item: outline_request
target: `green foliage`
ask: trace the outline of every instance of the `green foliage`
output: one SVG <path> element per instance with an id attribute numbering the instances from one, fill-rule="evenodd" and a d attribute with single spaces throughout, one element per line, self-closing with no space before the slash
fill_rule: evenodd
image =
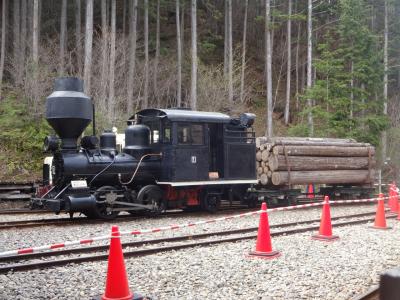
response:
<path id="1" fill-rule="evenodd" d="M 290 134 L 295 133 L 301 135 L 307 134 L 308 129 L 305 125 L 306 117 L 310 110 L 305 103 L 306 99 L 312 99 L 314 104 L 311 110 L 314 120 L 314 136 L 351 137 L 378 145 L 380 132 L 388 127 L 388 119 L 382 114 L 383 108 L 382 99 L 376 95 L 381 95 L 383 70 L 381 52 L 377 46 L 378 42 L 368 27 L 367 13 L 363 0 L 340 0 L 338 6 L 339 24 L 332 27 L 326 34 L 324 43 L 320 43 L 317 48 L 318 58 L 314 60 L 313 64 L 317 72 L 317 77 L 312 88 L 301 97 L 305 108 L 300 115 L 304 121 L 289 130 Z"/>
<path id="2" fill-rule="evenodd" d="M 25 103 L 15 94 L 10 93 L 0 104 L 0 113 L 2 117 L 0 119 L 0 155 L 4 163 L 6 163 L 6 167 L 2 166 L 2 175 L 13 176 L 24 175 L 26 180 L 27 173 L 32 176 L 32 172 L 38 173 L 42 164 L 43 156 L 42 146 L 44 138 L 51 130 L 44 119 L 37 120 L 32 118 L 29 112 L 29 105 Z"/>

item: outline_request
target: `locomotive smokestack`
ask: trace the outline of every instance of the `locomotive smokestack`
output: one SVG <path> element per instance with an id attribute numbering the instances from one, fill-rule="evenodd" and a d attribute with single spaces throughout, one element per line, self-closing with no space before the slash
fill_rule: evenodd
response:
<path id="1" fill-rule="evenodd" d="M 83 81 L 74 77 L 63 77 L 55 79 L 55 86 L 54 91 L 51 95 L 47 97 L 46 106 L 46 119 L 60 138 L 62 142 L 61 149 L 68 150 L 72 150 L 77 148 L 77 140 L 78 138 L 93 119 L 93 109 L 91 99 L 83 93 Z"/>

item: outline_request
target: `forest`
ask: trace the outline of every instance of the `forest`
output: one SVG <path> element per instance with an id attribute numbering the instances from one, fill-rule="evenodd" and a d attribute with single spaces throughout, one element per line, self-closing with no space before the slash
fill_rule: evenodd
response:
<path id="1" fill-rule="evenodd" d="M 95 101 L 98 130 L 115 126 L 122 131 L 126 120 L 138 110 L 147 107 L 186 107 L 199 110 L 224 112 L 234 116 L 246 111 L 257 114 L 256 131 L 258 136 L 303 136 L 353 138 L 361 142 L 369 142 L 378 148 L 379 162 L 387 178 L 400 177 L 400 119 L 399 115 L 400 65 L 400 1 L 390 0 L 120 0 L 1 0 L 0 96 L 0 159 L 4 162 L 0 167 L 0 179 L 36 177 L 43 159 L 42 142 L 50 130 L 43 117 L 45 99 L 52 91 L 54 79 L 60 76 L 76 76 L 84 79 L 85 91 Z"/>

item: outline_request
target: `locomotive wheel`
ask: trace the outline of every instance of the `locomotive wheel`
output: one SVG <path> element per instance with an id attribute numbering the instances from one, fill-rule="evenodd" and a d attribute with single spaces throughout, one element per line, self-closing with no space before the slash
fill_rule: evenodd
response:
<path id="1" fill-rule="evenodd" d="M 150 210 L 151 215 L 158 215 L 166 211 L 167 207 L 167 202 L 164 200 L 163 195 L 163 190 L 159 187 L 155 185 L 149 185 L 142 187 L 138 194 L 137 198 L 140 204 L 141 203 L 147 205 L 151 204 L 152 206 L 151 212 Z"/>
<path id="2" fill-rule="evenodd" d="M 214 213 L 219 209 L 221 203 L 221 199 L 220 195 L 214 194 L 208 194 L 207 192 L 203 198 L 201 203 L 201 207 L 205 210 L 209 212 Z"/>
<path id="3" fill-rule="evenodd" d="M 115 198 L 117 194 L 114 187 L 110 186 L 103 186 L 96 190 L 95 195 L 97 201 L 105 201 L 105 203 L 98 203 L 95 210 L 84 213 L 89 218 L 95 219 L 100 219 L 111 220 L 115 219 L 119 213 L 119 211 L 112 211 L 113 206 L 112 202 Z"/>

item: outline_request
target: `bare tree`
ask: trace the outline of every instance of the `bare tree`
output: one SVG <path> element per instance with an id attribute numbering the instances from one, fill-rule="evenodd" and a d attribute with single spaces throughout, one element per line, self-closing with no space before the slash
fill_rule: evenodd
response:
<path id="1" fill-rule="evenodd" d="M 228 14 L 229 6 L 229 0 L 224 0 L 224 17 L 225 15 L 224 22 L 225 20 L 224 29 L 224 74 L 227 75 L 228 73 L 228 64 L 229 58 L 228 49 L 229 39 L 228 35 L 229 19 L 229 12 Z"/>
<path id="2" fill-rule="evenodd" d="M 21 0 L 21 22 L 20 43 L 20 50 L 21 54 L 20 55 L 20 59 L 19 59 L 22 65 L 21 67 L 22 73 L 21 75 L 23 76 L 23 65 L 25 62 L 26 53 L 27 39 L 27 0 Z"/>
<path id="3" fill-rule="evenodd" d="M 156 24 L 156 50 L 154 63 L 153 80 L 153 88 L 154 92 L 157 102 L 157 107 L 160 107 L 160 99 L 158 89 L 158 85 L 157 81 L 159 61 L 160 53 L 160 0 L 157 0 Z"/>
<path id="4" fill-rule="evenodd" d="M 130 36 L 130 49 L 129 68 L 128 75 L 127 96 L 128 94 L 127 101 L 127 107 L 128 117 L 131 117 L 133 110 L 133 101 L 134 81 L 136 61 L 136 50 L 137 28 L 137 0 L 133 0 L 133 2 L 131 5 L 131 13 Z"/>
<path id="5" fill-rule="evenodd" d="M 180 0 L 176 0 L 176 22 L 177 42 L 177 103 L 177 107 L 180 107 L 182 101 L 181 97 L 182 81 L 182 55 L 181 40 L 181 36 L 180 25 L 181 27 L 180 20 Z"/>
<path id="6" fill-rule="evenodd" d="M 197 108 L 197 0 L 191 0 L 191 46 L 192 52 L 191 56 L 192 56 L 191 79 L 191 90 L 190 107 L 194 110 L 198 109 Z"/>
<path id="7" fill-rule="evenodd" d="M 64 74 L 65 60 L 66 43 L 67 35 L 67 0 L 62 0 L 61 14 L 60 31 L 60 64 L 59 73 L 60 75 Z"/>
<path id="8" fill-rule="evenodd" d="M 246 59 L 246 45 L 247 27 L 248 7 L 248 0 L 245 0 L 244 15 L 243 32 L 242 51 L 242 58 L 241 71 L 240 98 L 241 102 L 244 102 L 244 85 L 245 79 Z"/>
<path id="9" fill-rule="evenodd" d="M 181 4 L 181 19 L 180 17 L 181 28 L 180 32 L 181 34 L 181 49 L 182 57 L 184 57 L 184 44 L 185 40 L 184 39 L 185 29 L 184 25 L 185 19 L 185 3 L 184 0 Z"/>
<path id="10" fill-rule="evenodd" d="M 81 0 L 75 0 L 75 36 L 76 46 L 77 66 L 78 73 L 81 74 L 82 58 L 82 51 L 81 30 Z"/>
<path id="11" fill-rule="evenodd" d="M 39 62 L 39 1 L 41 0 L 34 0 L 33 11 L 33 22 L 32 26 L 33 28 L 32 35 L 33 33 L 32 42 L 32 58 L 36 68 Z"/>
<path id="12" fill-rule="evenodd" d="M 116 0 L 111 0 L 111 45 L 110 54 L 109 77 L 109 87 L 108 110 L 108 119 L 111 125 L 113 124 L 114 120 L 115 98 L 115 74 L 116 44 Z"/>
<path id="13" fill-rule="evenodd" d="M 389 11 L 389 0 L 385 0 L 384 3 L 384 47 L 383 51 L 384 61 L 384 68 L 383 89 L 384 105 L 383 110 L 383 114 L 386 115 L 388 114 L 388 108 L 387 110 L 388 104 L 388 51 L 389 29 L 388 25 Z M 382 132 L 382 163 L 386 161 L 387 149 L 387 134 L 386 130 Z"/>
<path id="14" fill-rule="evenodd" d="M 266 78 L 266 88 L 267 116 L 267 125 L 266 136 L 271 137 L 273 136 L 273 110 L 272 87 L 272 55 L 271 51 L 272 51 L 271 45 L 270 12 L 270 0 L 265 0 L 265 48 L 266 60 L 265 64 L 266 68 L 265 72 Z"/>
<path id="15" fill-rule="evenodd" d="M 101 83 L 100 106 L 105 109 L 106 106 L 107 92 L 107 70 L 108 56 L 108 36 L 107 13 L 107 0 L 101 0 L 101 27 L 102 31 L 101 56 L 102 57 L 101 64 Z"/>
<path id="16" fill-rule="evenodd" d="M 228 0 L 228 58 L 228 99 L 230 103 L 233 103 L 233 45 L 232 24 L 232 0 Z"/>
<path id="17" fill-rule="evenodd" d="M 20 57 L 20 1 L 18 0 L 14 0 L 13 11 L 13 61 L 14 67 L 15 69 L 13 74 L 15 82 L 18 86 L 20 84 L 22 79 Z"/>
<path id="18" fill-rule="evenodd" d="M 90 94 L 91 82 L 91 78 L 92 56 L 92 51 L 93 29 L 93 0 L 86 0 L 86 11 L 85 46 L 85 51 L 84 70 L 85 92 L 85 93 Z"/>
<path id="19" fill-rule="evenodd" d="M 2 8 L 1 37 L 1 42 L 0 63 L 0 101 L 1 99 L 2 90 L 3 78 L 4 68 L 5 56 L 5 52 L 6 46 L 5 48 L 6 38 L 6 25 L 8 20 L 7 9 L 8 5 L 7 0 L 3 0 L 2 3 Z"/>
<path id="20" fill-rule="evenodd" d="M 289 123 L 290 102 L 291 86 L 291 26 L 292 4 L 292 0 L 288 0 L 288 11 L 287 32 L 287 66 L 286 97 L 285 107 L 284 120 L 286 125 L 290 124 Z"/>
<path id="21" fill-rule="evenodd" d="M 144 80 L 144 91 L 142 107 L 147 109 L 148 105 L 149 85 L 149 39 L 148 18 L 148 0 L 144 0 L 144 39 L 145 53 Z"/>
<path id="22" fill-rule="evenodd" d="M 312 4 L 312 0 L 308 0 L 308 7 L 307 30 L 307 90 L 311 89 L 312 85 L 312 13 L 313 9 Z M 312 100 L 309 96 L 307 99 L 307 105 L 309 109 L 308 116 L 308 120 L 309 136 L 313 136 L 314 132 L 313 119 L 312 110 L 311 112 L 312 106 Z"/>

